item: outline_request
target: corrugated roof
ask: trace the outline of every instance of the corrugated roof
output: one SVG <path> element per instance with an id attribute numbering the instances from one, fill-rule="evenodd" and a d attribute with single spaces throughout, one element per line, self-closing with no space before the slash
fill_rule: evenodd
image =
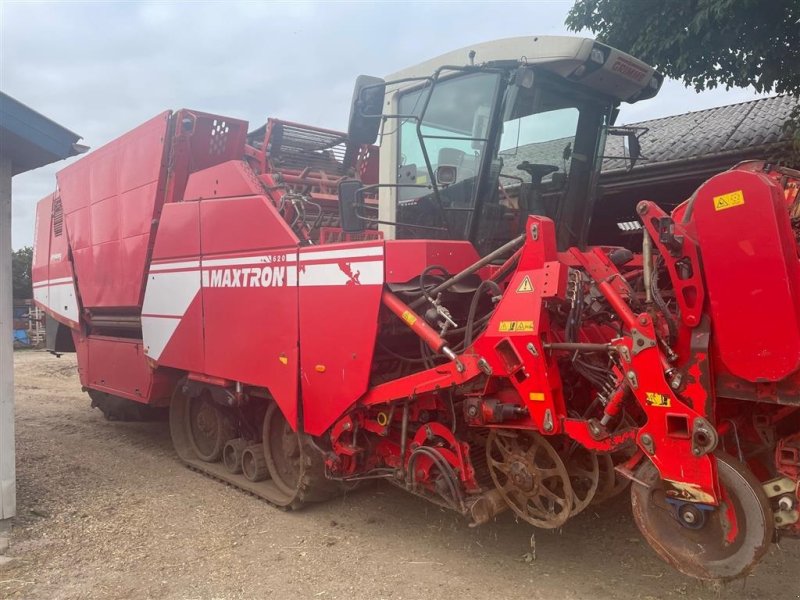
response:
<path id="1" fill-rule="evenodd" d="M 643 157 L 627 176 L 635 177 L 639 172 L 690 160 L 719 159 L 730 155 L 731 164 L 741 159 L 759 156 L 769 159 L 772 152 L 786 146 L 790 139 L 783 127 L 798 99 L 790 96 L 775 96 L 767 98 L 691 112 L 630 124 L 623 126 L 648 129 L 640 137 Z M 507 163 L 515 165 L 527 160 L 531 163 L 552 162 L 554 156 L 560 156 L 563 149 L 572 137 L 519 147 L 516 152 L 501 152 Z M 623 159 L 607 158 L 603 160 L 602 173 L 607 174 L 625 173 L 627 161 Z M 608 136 L 605 156 L 624 156 L 623 137 Z M 530 179 L 522 171 L 513 172 L 528 181 Z"/>
<path id="2" fill-rule="evenodd" d="M 789 141 L 788 135 L 782 128 L 799 99 L 789 96 L 776 96 L 746 102 L 686 113 L 630 124 L 629 127 L 643 127 L 649 130 L 640 137 L 643 155 L 647 160 L 641 160 L 634 170 L 657 164 L 731 154 L 758 149 L 770 150 Z M 622 138 L 609 135 L 605 155 L 622 155 Z M 625 168 L 625 160 L 605 159 L 602 171 L 607 172 Z"/>
<path id="3" fill-rule="evenodd" d="M 13 175 L 37 168 L 44 165 L 76 155 L 86 148 L 77 144 L 81 137 L 8 95 L 0 91 L 0 154 L 11 159 Z"/>

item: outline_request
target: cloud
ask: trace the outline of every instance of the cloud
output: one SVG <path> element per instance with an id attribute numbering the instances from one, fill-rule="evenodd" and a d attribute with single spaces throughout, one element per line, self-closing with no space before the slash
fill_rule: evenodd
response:
<path id="1" fill-rule="evenodd" d="M 328 2 L 198 2 L 40 3 L 0 1 L 0 89 L 84 137 L 84 143 L 97 148 L 167 108 L 189 108 L 247 119 L 254 129 L 270 116 L 337 129 L 346 126 L 353 81 L 358 74 L 386 75 L 435 56 L 480 41 L 520 35 L 569 34 L 562 23 L 572 1 L 424 3 L 418 2 Z M 32 243 L 34 203 L 55 188 L 54 173 L 66 164 L 61 163 L 13 178 L 13 247 Z M 667 86 L 662 98 L 624 109 L 620 120 L 629 122 L 744 99 L 748 92 L 736 95 L 717 91 L 699 96 L 677 84 Z"/>

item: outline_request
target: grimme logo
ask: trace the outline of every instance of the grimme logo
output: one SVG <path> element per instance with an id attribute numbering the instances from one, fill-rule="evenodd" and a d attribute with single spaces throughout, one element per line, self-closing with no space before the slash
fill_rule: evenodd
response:
<path id="1" fill-rule="evenodd" d="M 287 285 L 287 266 L 283 264 L 273 264 L 261 267 L 235 267 L 202 270 L 202 283 L 203 287 L 251 288 L 256 287 L 281 287 Z M 281 257 L 276 257 L 270 262 L 279 262 Z"/>

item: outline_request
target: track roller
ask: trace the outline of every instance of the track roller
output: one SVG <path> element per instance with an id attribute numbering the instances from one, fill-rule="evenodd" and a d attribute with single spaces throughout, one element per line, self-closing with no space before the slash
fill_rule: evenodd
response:
<path id="1" fill-rule="evenodd" d="M 264 455 L 263 447 L 259 444 L 246 447 L 241 454 L 241 465 L 240 469 L 243 474 L 249 481 L 254 482 L 262 481 L 268 478 L 269 473 Z"/>
<path id="2" fill-rule="evenodd" d="M 230 473 L 235 474 L 242 473 L 242 455 L 244 451 L 248 446 L 248 442 L 242 438 L 236 438 L 228 441 L 224 447 L 222 456 L 223 464 Z"/>

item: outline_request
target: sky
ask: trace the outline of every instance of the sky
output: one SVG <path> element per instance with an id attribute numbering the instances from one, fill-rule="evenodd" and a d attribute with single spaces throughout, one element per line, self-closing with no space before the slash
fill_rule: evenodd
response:
<path id="1" fill-rule="evenodd" d="M 470 44 L 499 38 L 529 35 L 574 35 L 563 23 L 573 0 L 531 0 L 523 2 L 322 2 L 45 2 L 0 0 L 0 89 L 83 137 L 82 143 L 96 149 L 165 109 L 189 108 L 248 120 L 252 130 L 273 117 L 335 129 L 345 129 L 354 81 L 359 74 L 383 76 Z M 699 94 L 675 81 L 667 81 L 656 99 L 623 106 L 618 124 L 633 122 L 759 98 L 752 89 L 713 90 Z M 12 247 L 32 245 L 35 202 L 55 189 L 55 173 L 70 161 L 64 161 L 13 178 Z"/>

